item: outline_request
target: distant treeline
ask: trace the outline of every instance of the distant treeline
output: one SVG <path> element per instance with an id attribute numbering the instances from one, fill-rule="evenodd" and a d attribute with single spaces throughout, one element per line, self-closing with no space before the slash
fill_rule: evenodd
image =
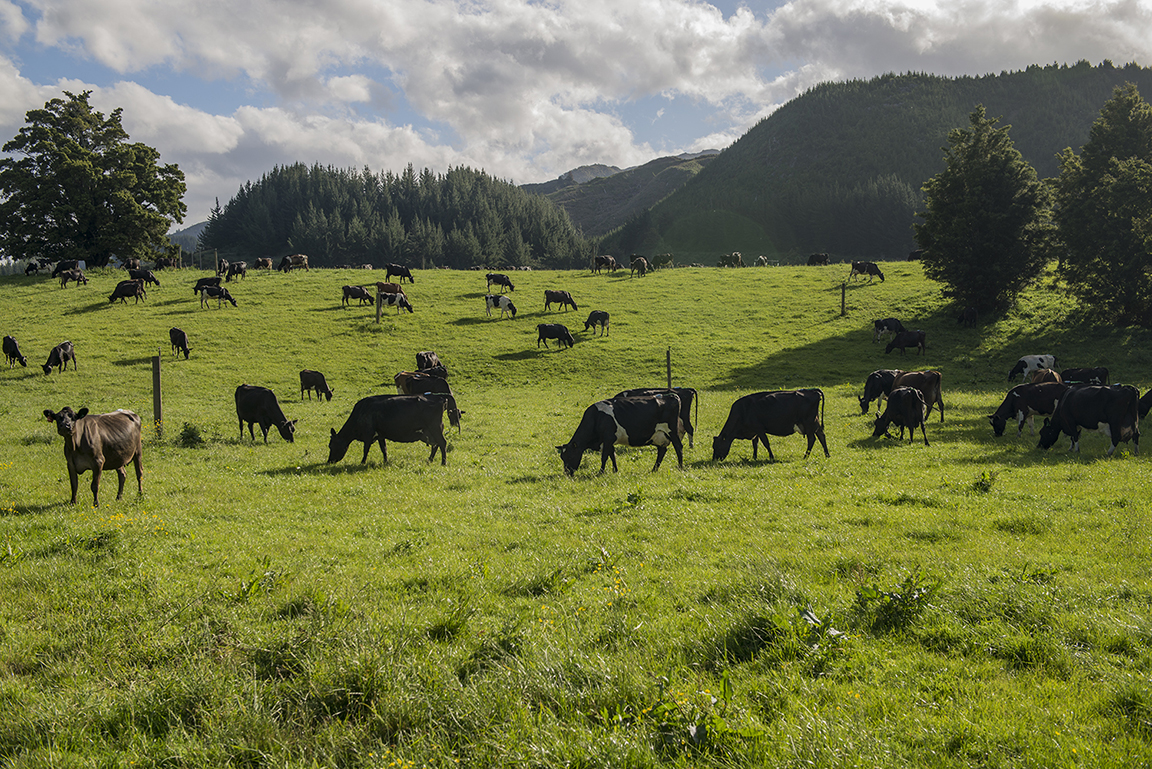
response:
<path id="1" fill-rule="evenodd" d="M 257 182 L 245 184 L 222 209 L 218 202 L 198 242 L 201 249 L 216 249 L 221 256 L 249 259 L 293 253 L 307 253 L 311 264 L 321 266 L 397 263 L 422 268 L 445 266 L 454 268 L 532 266 L 563 268 L 588 266 L 591 254 L 590 244 L 578 234 L 565 212 L 550 201 L 481 172 L 460 166 L 440 175 L 426 169 L 418 174 L 410 164 L 403 173 L 360 171 L 296 164 L 272 169 Z"/>

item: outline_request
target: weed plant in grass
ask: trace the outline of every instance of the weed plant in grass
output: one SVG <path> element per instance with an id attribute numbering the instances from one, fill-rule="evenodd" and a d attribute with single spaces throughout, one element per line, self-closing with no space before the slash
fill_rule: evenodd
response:
<path id="1" fill-rule="evenodd" d="M 1034 436 L 993 438 L 986 418 L 1007 391 L 1006 372 L 1021 353 L 1055 353 L 1061 365 L 1108 365 L 1115 380 L 1145 386 L 1152 378 L 1146 331 L 1092 328 L 1079 323 L 1049 275 L 1009 317 L 964 330 L 915 263 L 888 263 L 883 284 L 848 284 L 844 317 L 839 302 L 847 268 L 679 269 L 641 278 L 543 271 L 517 275 L 516 320 L 485 316 L 481 273 L 424 271 L 407 291 L 416 311 L 375 321 L 373 308 L 341 307 L 341 286 L 365 280 L 363 272 L 253 273 L 230 288 L 240 306 L 202 310 L 189 289 L 201 272 L 168 273 L 140 306 L 107 303 L 118 274 L 99 270 L 79 289 L 21 275 L 0 281 L 0 317 L 34 364 L 63 338 L 75 343 L 80 370 L 46 376 L 33 366 L 0 371 L 0 756 L 10 765 L 655 766 L 745 765 L 898 766 L 1134 766 L 1152 762 L 1148 460 L 1123 451 L 1106 460 L 1101 436 L 1085 436 L 1080 457 L 1036 449 Z M 628 387 L 662 384 L 670 348 L 674 383 L 701 390 L 697 443 L 684 460 L 650 474 L 653 449 L 621 449 L 619 474 L 565 476 L 554 446 L 567 441 L 588 404 Z M 391 444 L 386 467 L 374 447 L 367 463 L 325 464 L 329 429 L 339 428 L 359 397 L 392 391 L 392 377 L 428 348 L 441 355 L 464 415 L 461 432 L 449 431 L 448 467 L 428 463 L 424 444 Z M 164 431 L 146 430 L 144 497 L 71 507 L 60 439 L 40 414 L 44 408 L 133 409 L 151 423 L 151 356 L 163 357 Z M 728 461 L 711 463 L 709 445 L 735 399 L 752 391 L 821 386 L 831 458 L 804 455 L 801 436 L 772 439 L 778 462 L 752 461 L 748 442 L 736 442 Z M 874 438 L 855 398 L 872 369 L 934 368 L 944 372 L 946 421 L 929 421 L 931 447 Z M 272 388 L 297 426 L 296 443 L 240 438 L 231 394 L 242 381 Z M 888 355 L 870 339 L 873 318 L 894 316 L 929 333 L 924 357 Z M 579 337 L 573 350 L 535 348 L 537 322 L 565 322 Z M 298 370 L 324 371 L 335 398 L 300 402 Z M 544 288 L 571 290 L 580 312 L 543 312 Z M 192 358 L 173 358 L 166 339 L 172 325 L 190 333 Z M 612 313 L 611 337 L 581 331 L 589 309 Z"/>

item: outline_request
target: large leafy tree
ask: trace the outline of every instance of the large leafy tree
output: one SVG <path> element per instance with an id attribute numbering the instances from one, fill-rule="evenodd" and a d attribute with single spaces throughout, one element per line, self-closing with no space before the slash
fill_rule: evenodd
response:
<path id="1" fill-rule="evenodd" d="M 950 130 L 945 151 L 946 169 L 924 184 L 926 211 L 918 214 L 924 221 L 914 224 L 915 237 L 923 252 L 923 266 L 928 277 L 944 284 L 944 294 L 982 313 L 1001 310 L 1011 305 L 1020 291 L 1042 271 L 1048 259 L 1047 251 L 1051 230 L 1050 195 L 1033 168 L 1014 147 L 1006 127 L 996 128 L 997 119 L 987 117 L 981 104 L 970 115 L 970 128 Z"/>
<path id="2" fill-rule="evenodd" d="M 106 117 L 91 107 L 87 91 L 77 95 L 66 92 L 67 99 L 51 99 L 40 109 L 26 113 L 26 124 L 2 149 L 8 156 L 0 160 L 0 249 L 16 258 L 84 259 L 92 266 L 106 265 L 112 256 L 150 256 L 168 245 L 167 232 L 173 222 L 181 222 L 187 209 L 181 200 L 186 189 L 183 174 L 175 164 L 159 165 L 159 151 L 142 143 L 131 143 L 121 124 L 121 108 Z"/>
<path id="3" fill-rule="evenodd" d="M 1104 105 L 1079 156 L 1069 148 L 1061 154 L 1061 173 L 1055 183 L 1057 206 L 1055 218 L 1061 243 L 1061 273 L 1089 311 L 1103 318 L 1146 326 L 1152 325 L 1152 108 L 1140 95 L 1134 84 L 1116 88 L 1111 99 Z"/>

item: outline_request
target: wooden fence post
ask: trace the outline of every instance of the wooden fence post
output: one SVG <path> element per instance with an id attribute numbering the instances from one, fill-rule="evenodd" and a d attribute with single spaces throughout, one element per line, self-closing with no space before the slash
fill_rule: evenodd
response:
<path id="1" fill-rule="evenodd" d="M 161 376 L 161 349 L 158 347 L 157 356 L 152 357 L 153 391 L 153 410 L 154 422 L 157 438 L 162 438 L 163 432 L 163 428 Z"/>
<path id="2" fill-rule="evenodd" d="M 376 323 L 379 324 L 381 323 L 382 312 L 383 302 L 382 297 L 383 293 L 378 290 L 376 297 Z"/>

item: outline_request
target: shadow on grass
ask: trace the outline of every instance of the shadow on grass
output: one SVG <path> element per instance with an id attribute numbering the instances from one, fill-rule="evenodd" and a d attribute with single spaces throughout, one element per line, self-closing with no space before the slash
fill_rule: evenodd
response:
<path id="1" fill-rule="evenodd" d="M 0 508 L 0 518 L 16 517 L 20 516 L 40 514 L 56 508 L 65 507 L 72 507 L 66 499 L 60 502 L 43 504 L 13 504 L 6 508 Z"/>
<path id="2" fill-rule="evenodd" d="M 151 357 L 130 358 L 112 361 L 112 365 L 122 367 L 147 364 L 151 362 Z"/>
<path id="3" fill-rule="evenodd" d="M 539 357 L 545 352 L 541 349 L 535 348 L 529 348 L 522 351 L 510 353 L 505 353 L 493 356 L 496 360 L 514 361 L 525 360 Z"/>

